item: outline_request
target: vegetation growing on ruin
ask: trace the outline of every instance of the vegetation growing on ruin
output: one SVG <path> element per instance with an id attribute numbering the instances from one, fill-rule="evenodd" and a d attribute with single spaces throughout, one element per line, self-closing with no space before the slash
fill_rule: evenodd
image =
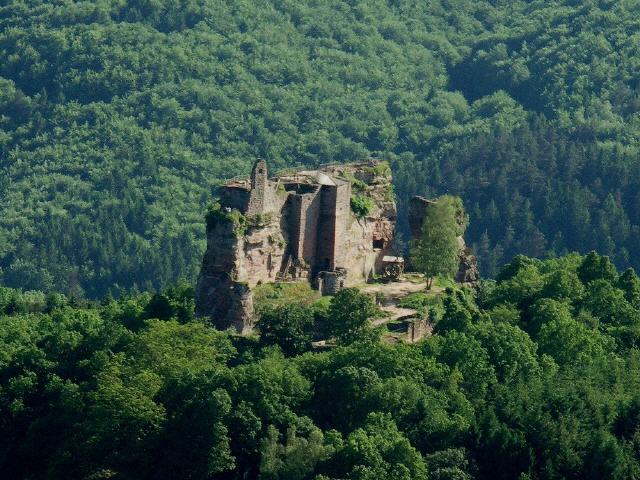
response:
<path id="1" fill-rule="evenodd" d="M 217 224 L 224 223 L 233 223 L 234 232 L 239 236 L 243 236 L 246 232 L 248 228 L 254 225 L 261 220 L 254 217 L 249 219 L 238 210 L 236 209 L 226 209 L 218 202 L 214 202 L 208 207 L 206 217 L 207 229 L 214 229 Z"/>
<path id="2" fill-rule="evenodd" d="M 266 213 L 260 213 L 246 217 L 246 221 L 245 223 L 247 228 L 255 228 L 262 227 L 271 222 L 272 218 L 272 214 L 268 212 Z"/>
<path id="3" fill-rule="evenodd" d="M 435 335 L 415 344 L 391 344 L 378 341 L 373 330 L 349 329 L 342 346 L 309 352 L 313 306 L 284 303 L 269 313 L 270 330 L 264 338 L 231 336 L 193 318 L 193 288 L 184 283 L 168 290 L 90 303 L 64 296 L 0 288 L 0 430 L 0 478 L 108 478 L 220 480 L 279 478 L 294 479 L 378 479 L 383 478 L 492 480 L 573 478 L 627 480 L 639 476 L 638 444 L 640 392 L 640 280 L 632 270 L 619 273 L 608 258 L 594 254 L 541 261 L 519 256 L 502 269 L 495 282 L 485 282 L 478 291 L 451 288 L 444 295 Z M 371 315 L 371 301 L 347 289 L 323 311 L 343 326 Z M 424 297 L 413 295 L 411 302 L 423 303 Z"/>
<path id="4" fill-rule="evenodd" d="M 373 167 L 371 167 L 373 174 L 380 177 L 391 178 L 392 172 L 390 164 L 386 161 L 382 161 Z"/>
<path id="5" fill-rule="evenodd" d="M 347 171 L 342 174 L 345 180 L 349 181 L 351 184 L 353 192 L 360 193 L 365 192 L 367 188 L 367 184 L 363 181 L 355 177 L 352 173 Z"/>
<path id="6" fill-rule="evenodd" d="M 356 217 L 360 219 L 365 217 L 369 215 L 374 208 L 374 204 L 373 200 L 369 197 L 361 195 L 352 195 L 350 201 L 350 206 L 352 211 Z"/>

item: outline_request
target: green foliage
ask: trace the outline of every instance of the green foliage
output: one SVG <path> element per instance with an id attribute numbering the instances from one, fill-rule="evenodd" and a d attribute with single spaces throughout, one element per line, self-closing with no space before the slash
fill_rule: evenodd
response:
<path id="1" fill-rule="evenodd" d="M 187 323 L 194 320 L 195 298 L 195 288 L 189 283 L 183 280 L 181 282 L 165 290 L 164 292 L 155 294 L 150 300 L 145 309 L 146 318 L 152 318 L 164 320 L 175 319 L 182 323 Z"/>
<path id="2" fill-rule="evenodd" d="M 456 449 L 449 449 L 435 452 L 427 456 L 426 460 L 430 474 L 429 478 L 436 480 L 470 480 L 474 477 L 468 471 L 470 467 L 466 451 L 460 447 Z"/>
<path id="3" fill-rule="evenodd" d="M 262 219 L 262 217 L 254 217 L 248 220 L 240 211 L 233 209 L 226 211 L 217 201 L 208 207 L 206 217 L 207 228 L 213 230 L 218 225 L 226 223 L 231 223 L 235 232 L 239 236 L 243 236 L 249 227 L 257 225 Z"/>
<path id="4" fill-rule="evenodd" d="M 352 174 L 349 172 L 345 172 L 343 175 L 345 179 L 349 181 L 351 184 L 353 190 L 358 193 L 361 193 L 365 191 L 367 187 L 367 184 L 363 181 L 357 178 Z"/>
<path id="5" fill-rule="evenodd" d="M 442 316 L 436 325 L 435 330 L 438 333 L 444 333 L 452 330 L 461 331 L 465 331 L 471 326 L 472 314 L 456 297 L 449 295 L 444 301 L 444 311 Z"/>
<path id="6" fill-rule="evenodd" d="M 377 413 L 369 415 L 363 427 L 352 432 L 345 441 L 344 447 L 338 453 L 339 461 L 347 474 L 348 478 L 371 480 L 383 478 L 427 480 L 427 470 L 424 460 L 397 428 L 391 416 Z"/>
<path id="7" fill-rule="evenodd" d="M 370 214 L 374 206 L 374 202 L 371 198 L 359 195 L 351 196 L 350 203 L 351 209 L 355 216 L 360 219 L 365 217 Z"/>
<path id="8" fill-rule="evenodd" d="M 430 205 L 426 212 L 421 231 L 421 236 L 415 240 L 411 250 L 412 263 L 417 270 L 425 274 L 428 280 L 427 288 L 431 288 L 435 276 L 442 275 L 446 277 L 452 277 L 458 269 L 460 247 L 457 240 L 458 232 L 459 203 L 457 199 L 445 196 L 440 198 L 434 205 Z"/>
<path id="9" fill-rule="evenodd" d="M 602 279 L 611 282 L 617 281 L 618 274 L 615 267 L 611 262 L 609 258 L 605 256 L 601 256 L 592 250 L 584 259 L 577 272 L 580 279 L 585 285 L 592 281 Z"/>
<path id="10" fill-rule="evenodd" d="M 625 292 L 625 298 L 636 308 L 640 307 L 640 280 L 633 269 L 629 268 L 620 276 L 617 283 L 617 287 Z"/>
<path id="11" fill-rule="evenodd" d="M 392 172 L 390 164 L 386 161 L 382 161 L 373 167 L 372 166 L 373 172 L 376 176 L 389 178 L 392 176 Z"/>
<path id="12" fill-rule="evenodd" d="M 313 427 L 306 438 L 297 434 L 296 427 L 291 427 L 287 432 L 284 444 L 280 443 L 278 430 L 270 426 L 265 437 L 261 443 L 260 479 L 302 480 L 315 470 L 317 464 L 331 457 L 335 449 L 330 445 L 325 444 L 322 431 L 317 428 Z"/>
<path id="13" fill-rule="evenodd" d="M 430 302 L 431 297 L 427 294 L 422 292 L 417 292 L 409 295 L 405 297 L 400 299 L 397 303 L 398 307 L 415 309 L 417 310 L 426 307 Z"/>
<path id="14" fill-rule="evenodd" d="M 104 299 L 101 303 L 80 302 L 42 293 L 0 289 L 0 430 L 0 476 L 10 478 L 72 478 L 202 479 L 377 478 L 420 479 L 637 478 L 640 468 L 635 452 L 640 424 L 640 311 L 634 303 L 637 279 L 633 271 L 612 275 L 607 265 L 582 281 L 575 272 L 592 261 L 575 255 L 537 262 L 521 256 L 503 269 L 500 280 L 475 291 L 447 288 L 435 334 L 415 344 L 391 344 L 377 340 L 366 325 L 377 314 L 370 298 L 353 289 L 344 289 L 331 300 L 324 321 L 340 344 L 328 350 L 308 351 L 308 329 L 318 308 L 312 303 L 285 302 L 264 311 L 262 339 L 236 337 L 191 318 L 192 290 L 183 282 L 160 293 Z M 406 298 L 407 305 L 432 309 L 432 296 L 421 293 Z"/>
<path id="15" fill-rule="evenodd" d="M 440 318 L 442 309 L 442 297 L 439 295 L 435 295 L 421 292 L 417 292 L 400 299 L 397 304 L 398 307 L 403 308 L 413 309 L 419 312 L 422 316 L 426 317 L 430 313 L 432 319 L 436 318 Z"/>
<path id="16" fill-rule="evenodd" d="M 325 331 L 328 336 L 334 338 L 341 344 L 347 344 L 368 338 L 373 334 L 369 322 L 375 315 L 379 314 L 379 310 L 375 305 L 371 297 L 362 293 L 356 288 L 346 288 L 339 291 L 333 298 L 330 303 L 329 308 L 326 314 L 325 326 Z"/>
<path id="17" fill-rule="evenodd" d="M 294 304 L 308 307 L 317 304 L 319 310 L 323 310 L 320 304 L 327 301 L 328 297 L 321 297 L 319 292 L 311 288 L 309 282 L 295 282 L 291 283 L 266 283 L 259 285 L 252 289 L 254 297 L 254 308 L 259 315 L 264 311 L 273 308 L 283 307 Z"/>
<path id="18" fill-rule="evenodd" d="M 300 354 L 308 350 L 312 339 L 315 321 L 315 313 L 312 308 L 293 303 L 266 309 L 261 315 L 258 323 L 258 327 L 260 332 L 260 342 L 264 345 L 279 345 L 285 354 L 290 355 L 295 355 Z"/>

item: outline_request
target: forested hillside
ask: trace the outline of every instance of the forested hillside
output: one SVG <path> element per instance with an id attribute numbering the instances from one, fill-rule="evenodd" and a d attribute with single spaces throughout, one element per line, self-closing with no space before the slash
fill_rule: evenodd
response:
<path id="1" fill-rule="evenodd" d="M 451 193 L 462 196 L 471 215 L 469 242 L 476 245 L 485 274 L 496 274 L 496 267 L 519 251 L 535 256 L 594 248 L 613 257 L 618 266 L 640 265 L 640 160 L 638 138 L 640 130 L 640 25 L 638 1 L 517 1 L 435 0 L 423 1 L 173 0 L 6 1 L 0 9 L 0 264 L 4 285 L 98 297 L 109 291 L 160 288 L 180 277 L 195 278 L 204 246 L 204 212 L 215 185 L 223 178 L 246 173 L 255 157 L 265 157 L 274 168 L 353 160 L 372 155 L 392 161 L 401 209 L 410 195 Z"/>
<path id="2" fill-rule="evenodd" d="M 560 480 L 640 479 L 640 280 L 632 270 L 619 274 L 608 258 L 594 254 L 541 261 L 518 256 L 500 272 L 497 283 L 483 283 L 479 290 L 449 289 L 441 305 L 431 308 L 436 334 L 416 344 L 391 344 L 379 341 L 375 329 L 340 337 L 341 345 L 327 351 L 310 351 L 309 339 L 293 328 L 309 319 L 317 325 L 331 325 L 371 314 L 372 300 L 352 289 L 344 289 L 326 305 L 281 304 L 269 313 L 268 325 L 292 332 L 293 336 L 236 337 L 193 319 L 193 288 L 183 284 L 164 292 L 85 304 L 57 295 L 0 288 L 0 477 L 16 479 L 329 480 Z"/>

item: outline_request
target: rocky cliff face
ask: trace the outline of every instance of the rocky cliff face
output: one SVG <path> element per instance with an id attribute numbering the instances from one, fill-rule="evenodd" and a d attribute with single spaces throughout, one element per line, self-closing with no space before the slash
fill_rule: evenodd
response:
<path id="1" fill-rule="evenodd" d="M 242 252 L 242 236 L 238 234 L 243 227 L 241 217 L 219 209 L 212 209 L 207 216 L 207 248 L 204 258 L 196 290 L 196 315 L 209 317 L 217 328 L 222 329 L 233 327 L 239 332 L 245 332 L 250 331 L 253 321 L 252 315 L 253 311 L 251 293 L 247 283 L 241 280 L 243 269 L 240 253 Z"/>
<path id="2" fill-rule="evenodd" d="M 196 313 L 200 316 L 209 317 L 217 328 L 222 329 L 233 327 L 240 333 L 249 333 L 253 326 L 253 306 L 251 288 L 262 282 L 275 281 L 285 252 L 285 244 L 280 223 L 282 219 L 274 215 L 246 217 L 237 211 L 218 206 L 208 212 L 207 223 L 207 246 L 196 290 Z"/>

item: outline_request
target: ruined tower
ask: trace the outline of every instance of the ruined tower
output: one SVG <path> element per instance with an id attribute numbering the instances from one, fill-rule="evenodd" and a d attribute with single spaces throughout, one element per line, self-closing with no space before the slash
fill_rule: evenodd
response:
<path id="1" fill-rule="evenodd" d="M 258 159 L 254 165 L 251 174 L 251 192 L 246 214 L 249 215 L 255 215 L 264 213 L 268 204 L 268 188 L 269 184 L 266 161 L 262 159 Z"/>

